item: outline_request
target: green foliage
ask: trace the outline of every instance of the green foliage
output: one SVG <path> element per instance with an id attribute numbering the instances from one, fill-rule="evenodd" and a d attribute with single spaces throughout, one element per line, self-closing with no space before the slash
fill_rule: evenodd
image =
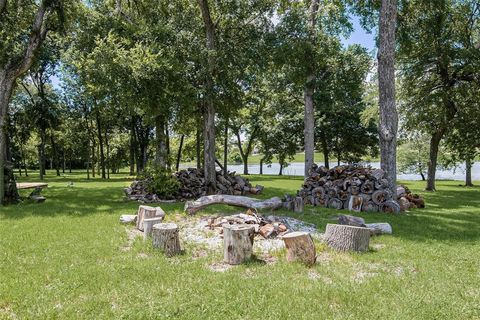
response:
<path id="1" fill-rule="evenodd" d="M 181 319 L 225 319 L 225 315 L 237 319 L 318 319 L 320 314 L 323 319 L 479 319 L 478 296 L 480 285 L 478 266 L 480 211 L 480 188 L 464 188 L 452 181 L 440 182 L 438 192 L 425 194 L 427 208 L 413 210 L 406 215 L 397 216 L 378 213 L 356 213 L 369 223 L 381 221 L 391 223 L 395 234 L 370 238 L 371 251 L 364 254 L 338 253 L 317 242 L 318 263 L 309 269 L 299 263 L 287 263 L 283 249 L 268 257 L 269 263 L 258 261 L 230 268 L 224 273 L 211 270 L 221 265 L 223 250 L 205 250 L 204 246 L 182 243 L 185 253 L 175 258 L 167 258 L 140 237 L 132 240 L 118 220 L 119 215 L 138 211 L 138 202 L 123 202 L 121 189 L 129 184 L 125 172 L 109 181 L 83 179 L 85 173 L 75 173 L 64 177 L 47 179 L 49 187 L 42 192 L 48 199 L 44 204 L 25 203 L 0 209 L 1 256 L 0 271 L 0 318 L 76 319 L 81 318 L 110 319 L 166 318 Z M 250 176 L 251 183 L 267 186 L 261 198 L 295 193 L 304 179 Z M 317 207 L 307 207 L 304 215 L 281 210 L 276 215 L 287 215 L 315 224 L 322 233 L 331 216 L 339 215 L 339 211 Z M 166 221 L 173 222 L 196 219 L 182 215 L 183 203 L 160 204 L 167 214 Z M 206 215 L 238 213 L 238 208 L 223 206 L 211 206 L 203 210 Z M 421 193 L 424 186 L 419 182 L 408 182 L 407 186 L 414 192 Z M 19 181 L 34 181 L 34 176 Z M 73 188 L 68 187 L 69 180 L 75 183 Z"/>
<path id="2" fill-rule="evenodd" d="M 164 168 L 160 168 L 152 165 L 146 168 L 138 178 L 138 179 L 147 181 L 148 192 L 155 194 L 164 199 L 172 198 L 178 191 L 180 184 L 177 179 L 172 172 L 172 171 Z"/>

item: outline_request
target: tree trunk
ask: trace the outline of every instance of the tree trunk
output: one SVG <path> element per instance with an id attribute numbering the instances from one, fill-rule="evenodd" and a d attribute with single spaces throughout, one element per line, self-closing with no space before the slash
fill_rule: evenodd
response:
<path id="1" fill-rule="evenodd" d="M 105 160 L 104 147 L 104 143 L 102 135 L 102 129 L 99 111 L 97 109 L 96 114 L 97 132 L 98 136 L 100 152 L 100 159 L 101 175 L 102 179 L 106 179 Z"/>
<path id="2" fill-rule="evenodd" d="M 369 247 L 370 235 L 370 229 L 362 227 L 358 227 L 346 225 L 327 224 L 325 233 L 324 238 L 328 246 L 337 250 L 342 251 L 350 251 L 363 252 L 367 251 Z"/>
<path id="3" fill-rule="evenodd" d="M 214 104 L 214 84 L 215 56 L 216 47 L 215 26 L 211 18 L 208 2 L 208 0 L 197 0 L 200 7 L 204 24 L 207 39 L 208 71 L 206 79 L 206 105 L 204 109 L 203 120 L 204 118 L 204 178 L 208 193 L 214 193 L 216 189 L 215 149 L 215 116 L 216 112 Z"/>
<path id="4" fill-rule="evenodd" d="M 277 175 L 282 176 L 283 174 L 283 162 L 279 162 L 280 165 L 279 174 Z"/>
<path id="5" fill-rule="evenodd" d="M 430 144 L 429 158 L 427 176 L 427 182 L 426 191 L 436 191 L 435 182 L 436 169 L 437 165 L 438 153 L 440 142 L 443 137 L 445 130 L 441 129 L 435 132 L 431 137 Z"/>
<path id="6" fill-rule="evenodd" d="M 380 114 L 379 130 L 381 155 L 381 167 L 386 173 L 386 177 L 389 183 L 389 188 L 394 195 L 396 191 L 396 157 L 398 118 L 395 101 L 395 36 L 397 9 L 397 0 L 381 0 L 379 27 L 378 69 L 379 98 Z"/>
<path id="7" fill-rule="evenodd" d="M 166 165 L 169 170 L 171 167 L 170 156 L 171 152 L 170 147 L 170 136 L 168 128 L 168 124 L 167 122 L 165 131 L 166 143 Z"/>
<path id="8" fill-rule="evenodd" d="M 158 248 L 164 252 L 167 257 L 171 257 L 181 253 L 181 248 L 179 238 L 179 230 L 177 225 L 173 223 L 160 223 L 153 226 L 152 234 L 153 240 L 153 247 Z"/>
<path id="9" fill-rule="evenodd" d="M 180 143 L 177 155 L 176 166 L 176 171 L 179 171 L 179 166 L 180 166 L 182 150 L 183 146 L 184 138 L 185 135 L 183 133 L 181 136 Z"/>
<path id="10" fill-rule="evenodd" d="M 465 185 L 468 187 L 473 187 L 472 179 L 472 175 L 471 171 L 472 167 L 472 162 L 470 157 L 467 157 L 466 161 L 465 162 L 466 170 L 466 174 Z"/>
<path id="11" fill-rule="evenodd" d="M 253 254 L 253 244 L 255 233 L 254 231 L 255 229 L 253 225 L 245 224 L 238 225 L 223 225 L 224 249 L 224 261 L 229 264 L 233 265 L 237 265 L 249 260 Z"/>
<path id="12" fill-rule="evenodd" d="M 9 101 L 11 96 L 14 84 L 15 79 L 9 79 L 6 77 L 6 73 L 2 71 L 0 74 L 0 205 L 6 202 L 6 194 L 5 173 L 4 169 L 6 164 L 6 153 L 7 151 L 5 126 L 8 108 Z"/>
<path id="13" fill-rule="evenodd" d="M 212 195 L 208 196 L 204 196 L 194 201 L 187 201 L 184 210 L 189 214 L 194 214 L 200 210 L 208 206 L 215 204 L 224 204 L 232 206 L 236 206 L 240 207 L 256 209 L 270 209 L 274 210 L 282 207 L 282 202 L 280 198 L 276 197 L 270 198 L 272 199 L 262 200 L 242 196 L 226 195 Z"/>
<path id="14" fill-rule="evenodd" d="M 165 117 L 162 115 L 158 115 L 155 119 L 155 126 L 156 142 L 155 165 L 161 168 L 166 168 L 167 159 L 167 148 L 165 130 Z"/>
<path id="15" fill-rule="evenodd" d="M 227 175 L 228 169 L 228 137 L 229 121 L 228 116 L 225 121 L 226 121 L 224 131 L 224 136 L 223 155 L 223 159 L 224 175 Z"/>
<path id="16" fill-rule="evenodd" d="M 259 174 L 262 175 L 263 173 L 263 163 L 264 159 L 262 157 L 260 160 L 260 166 L 259 171 L 260 169 Z"/>
<path id="17" fill-rule="evenodd" d="M 307 178 L 310 169 L 314 163 L 314 140 L 315 124 L 314 101 L 313 99 L 315 82 L 315 72 L 313 59 L 313 48 L 312 51 L 307 58 L 310 62 L 308 66 L 308 72 L 306 78 L 304 93 L 304 100 L 305 104 L 304 113 L 304 140 L 305 164 L 304 177 Z M 316 18 L 319 7 L 319 0 L 312 0 L 310 6 L 309 34 L 312 47 L 315 47 L 316 38 L 315 33 Z"/>
<path id="18" fill-rule="evenodd" d="M 308 266 L 314 265 L 316 261 L 316 249 L 313 240 L 311 236 L 308 232 L 290 232 L 282 237 L 286 247 L 287 251 L 287 261 L 291 262 L 295 261 L 299 261 L 304 263 Z"/>

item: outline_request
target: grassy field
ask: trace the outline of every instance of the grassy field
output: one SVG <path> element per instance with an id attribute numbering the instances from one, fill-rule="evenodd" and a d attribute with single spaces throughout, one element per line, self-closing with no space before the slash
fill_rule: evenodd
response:
<path id="1" fill-rule="evenodd" d="M 222 252 L 199 255 L 201 248 L 187 245 L 184 255 L 168 259 L 138 237 L 128 251 L 127 229 L 118 222 L 120 214 L 135 213 L 138 203 L 123 201 L 122 188 L 128 184 L 128 179 L 120 174 L 109 181 L 87 180 L 74 175 L 58 178 L 48 178 L 49 188 L 43 192 L 48 200 L 42 204 L 25 203 L 0 209 L 0 319 L 119 319 L 348 319 L 480 319 L 480 188 L 465 188 L 453 181 L 438 181 L 438 193 L 424 193 L 428 207 L 397 216 L 370 213 L 360 214 L 369 222 L 390 222 L 395 235 L 372 238 L 370 252 L 365 254 L 335 253 L 319 243 L 318 262 L 313 268 L 284 262 L 284 252 L 277 253 L 277 263 L 269 264 L 256 261 L 221 272 L 213 272 L 209 266 L 222 261 Z M 301 183 L 299 179 L 252 175 L 251 180 L 266 186 L 264 197 L 294 192 Z M 314 223 L 323 231 L 330 217 L 339 212 L 321 208 L 308 207 L 298 218 Z M 162 205 L 170 220 L 182 214 L 182 204 Z M 209 208 L 206 213 L 231 212 L 235 209 L 219 206 Z M 424 184 L 405 182 L 412 189 L 419 193 Z M 75 185 L 67 187 L 72 180 Z"/>

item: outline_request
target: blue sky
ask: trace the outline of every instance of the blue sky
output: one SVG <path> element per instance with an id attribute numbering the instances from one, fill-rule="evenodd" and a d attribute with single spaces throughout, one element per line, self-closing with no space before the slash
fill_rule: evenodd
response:
<path id="1" fill-rule="evenodd" d="M 368 49 L 368 50 L 372 55 L 376 49 L 375 38 L 374 34 L 370 33 L 370 35 L 360 24 L 359 19 L 356 15 L 351 17 L 353 28 L 354 29 L 349 38 L 342 38 L 342 43 L 346 46 L 353 44 L 359 44 Z"/>

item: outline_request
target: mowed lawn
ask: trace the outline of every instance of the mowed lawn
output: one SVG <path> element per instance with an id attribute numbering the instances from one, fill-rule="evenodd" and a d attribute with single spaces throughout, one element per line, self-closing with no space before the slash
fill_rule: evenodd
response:
<path id="1" fill-rule="evenodd" d="M 0 319 L 178 319 L 480 319 L 480 188 L 464 188 L 459 181 L 440 181 L 437 193 L 424 193 L 428 207 L 397 216 L 368 213 L 358 214 L 370 222 L 390 222 L 395 234 L 371 239 L 371 251 L 365 254 L 337 253 L 318 243 L 318 263 L 312 268 L 285 262 L 284 252 L 276 253 L 276 263 L 264 263 L 259 260 L 221 272 L 212 271 L 210 266 L 222 262 L 222 250 L 204 255 L 199 247 L 187 245 L 184 255 L 169 259 L 151 248 L 151 244 L 138 237 L 129 251 L 126 227 L 119 223 L 120 214 L 135 213 L 138 203 L 124 201 L 122 189 L 130 181 L 123 175 L 117 175 L 110 181 L 84 180 L 82 176 L 70 175 L 59 178 L 48 178 L 49 188 L 43 192 L 48 200 L 42 204 L 24 203 L 0 209 Z M 251 176 L 252 182 L 266 185 L 264 197 L 294 193 L 302 182 L 299 178 L 268 176 Z M 345 212 L 307 206 L 304 214 L 296 215 L 300 219 L 315 223 L 322 232 L 332 215 Z M 182 212 L 183 204 L 163 204 L 168 219 L 177 219 Z M 231 213 L 239 210 L 216 205 L 203 213 Z M 418 182 L 406 182 L 414 192 L 421 192 L 425 184 Z"/>

